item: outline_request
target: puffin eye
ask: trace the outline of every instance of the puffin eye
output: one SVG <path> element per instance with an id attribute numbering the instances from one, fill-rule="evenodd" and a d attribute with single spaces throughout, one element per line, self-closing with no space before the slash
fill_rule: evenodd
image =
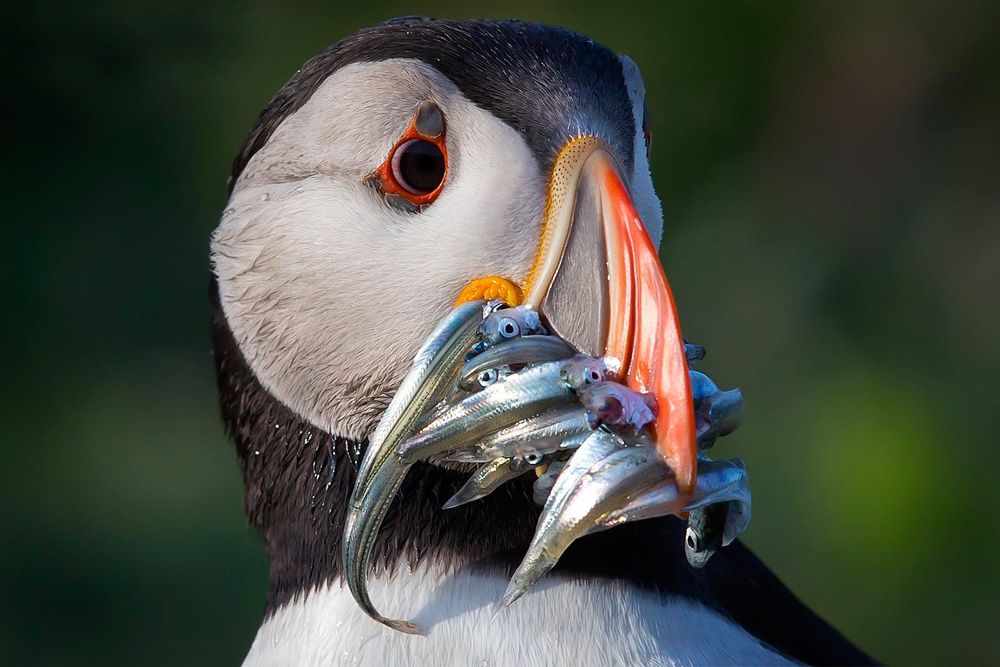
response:
<path id="1" fill-rule="evenodd" d="M 499 324 L 499 332 L 502 337 L 508 339 L 515 337 L 520 333 L 520 327 L 514 319 L 510 318 L 503 318 Z"/>
<path id="2" fill-rule="evenodd" d="M 444 153 L 435 143 L 422 139 L 411 139 L 397 147 L 393 154 L 391 163 L 392 175 L 401 188 L 413 195 L 426 195 L 432 193 L 443 183 L 446 163 Z"/>
<path id="3" fill-rule="evenodd" d="M 373 172 L 364 181 L 382 195 L 387 204 L 407 212 L 417 212 L 434 201 L 442 189 L 448 173 L 448 153 L 446 143 L 446 126 L 443 112 L 435 103 L 426 101 L 417 106 L 404 133 L 396 142 L 385 161 Z"/>

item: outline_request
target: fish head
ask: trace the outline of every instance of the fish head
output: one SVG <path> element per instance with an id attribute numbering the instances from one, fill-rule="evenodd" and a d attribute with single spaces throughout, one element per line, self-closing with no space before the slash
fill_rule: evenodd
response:
<path id="1" fill-rule="evenodd" d="M 655 419 L 656 401 L 651 395 L 637 392 L 618 383 L 604 382 L 583 388 L 578 394 L 583 405 L 596 423 L 620 427 L 630 434 L 636 434 Z"/>
<path id="2" fill-rule="evenodd" d="M 590 386 L 604 382 L 612 373 L 606 360 L 585 355 L 578 355 L 566 362 L 561 371 L 562 378 L 566 385 L 572 389 L 578 391 Z"/>
<path id="3" fill-rule="evenodd" d="M 479 327 L 478 334 L 478 340 L 484 347 L 495 345 L 503 341 L 522 336 L 543 333 L 544 329 L 537 311 L 529 306 L 520 306 L 509 308 L 499 308 L 490 313 Z"/>
<path id="4" fill-rule="evenodd" d="M 722 547 L 723 535 L 729 510 L 729 502 L 723 502 L 696 508 L 690 511 L 685 536 L 685 554 L 690 566 L 697 568 L 701 568 L 705 566 L 717 550 Z"/>

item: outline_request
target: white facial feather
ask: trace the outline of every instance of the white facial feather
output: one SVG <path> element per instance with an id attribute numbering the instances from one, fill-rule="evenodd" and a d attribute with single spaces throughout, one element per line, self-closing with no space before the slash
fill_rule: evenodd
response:
<path id="1" fill-rule="evenodd" d="M 426 334 L 448 310 L 465 284 L 478 276 L 501 275 L 523 280 L 533 260 L 544 206 L 545 180 L 521 135 L 466 99 L 449 80 L 429 66 L 411 59 L 347 65 L 328 78 L 305 105 L 282 122 L 266 145 L 253 157 L 236 184 L 228 208 L 214 236 L 211 250 L 225 316 L 248 363 L 267 390 L 313 423 L 336 434 L 360 440 L 368 433 Z M 409 122 L 417 104 L 431 99 L 445 112 L 449 169 L 446 184 L 437 200 L 417 215 L 390 207 L 362 180 L 382 163 Z"/>
<path id="2" fill-rule="evenodd" d="M 526 596 L 493 618 L 492 606 L 506 587 L 506 578 L 460 572 L 449 574 L 425 563 L 411 573 L 400 572 L 390 579 L 372 579 L 369 588 L 380 610 L 398 618 L 412 619 L 430 631 L 427 636 L 404 635 L 374 622 L 360 610 L 347 589 L 336 583 L 309 591 L 276 611 L 260 628 L 243 667 L 279 665 L 487 665 L 491 667 L 553 665 L 793 665 L 740 628 L 702 605 L 680 599 L 665 599 L 653 593 L 638 590 L 627 583 L 600 579 L 568 579 L 549 574 Z"/>

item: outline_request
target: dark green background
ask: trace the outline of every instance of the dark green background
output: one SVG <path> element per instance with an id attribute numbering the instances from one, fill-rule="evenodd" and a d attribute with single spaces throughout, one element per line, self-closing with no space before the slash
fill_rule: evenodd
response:
<path id="1" fill-rule="evenodd" d="M 635 6 L 619 2 L 516 2 L 479 8 L 467 3 L 173 3 L 169 6 L 122 2 L 26 6 L 4 20 L 3 256 L 5 319 L 0 570 L 0 662 L 7 664 L 235 664 L 250 643 L 263 605 L 265 559 L 242 517 L 238 466 L 217 419 L 209 340 L 207 241 L 224 203 L 229 162 L 261 106 L 305 59 L 356 28 L 399 14 L 513 16 L 567 25 L 634 57 L 644 72 L 654 129 L 653 172 L 666 211 L 665 264 L 677 295 L 687 336 L 710 349 L 706 369 L 724 385 L 742 385 L 748 401 L 745 427 L 717 448 L 718 455 L 745 457 L 752 477 L 755 515 L 746 539 L 805 600 L 878 658 L 898 664 L 1000 661 L 997 484 L 998 269 L 1000 258 L 1000 14 L 997 3 L 684 3 Z"/>

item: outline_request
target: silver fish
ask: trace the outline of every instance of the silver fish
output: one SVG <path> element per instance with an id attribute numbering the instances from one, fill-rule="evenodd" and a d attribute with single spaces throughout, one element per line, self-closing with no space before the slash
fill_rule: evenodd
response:
<path id="1" fill-rule="evenodd" d="M 586 412 L 576 405 L 558 406 L 489 434 L 470 448 L 448 453 L 443 456 L 444 460 L 456 462 L 483 463 L 496 458 L 509 458 L 534 454 L 548 454 L 559 450 L 572 448 L 573 444 L 566 441 L 578 436 L 586 436 L 591 430 Z M 405 455 L 406 442 L 400 452 Z M 582 437 L 576 443 L 582 442 Z"/>
<path id="2" fill-rule="evenodd" d="M 585 363 L 575 360 L 549 362 L 528 368 L 465 398 L 426 425 L 414 436 L 407 441 L 398 455 L 402 463 L 409 463 L 448 451 L 462 449 L 474 443 L 487 434 L 536 414 L 549 407 L 570 402 L 576 397 L 563 374 L 570 365 L 582 367 Z"/>
<path id="3" fill-rule="evenodd" d="M 535 546 L 537 542 L 558 533 L 560 529 L 557 523 L 561 510 L 579 482 L 595 464 L 624 446 L 622 439 L 606 430 L 598 429 L 588 434 L 569 460 L 564 463 L 544 501 L 543 509 L 536 525 L 534 537 L 531 546 Z M 526 580 L 519 585 L 512 579 L 500 606 L 506 606 L 522 595 L 540 575 L 549 569 L 551 564 L 529 581 Z M 527 566 L 528 554 L 521 564 L 521 569 Z M 533 496 L 538 503 L 540 498 L 533 488 Z"/>
<path id="4" fill-rule="evenodd" d="M 730 486 L 709 494 L 684 508 L 690 512 L 685 542 L 686 552 L 689 561 L 693 566 L 698 567 L 697 562 L 706 563 L 717 548 L 727 546 L 746 530 L 752 515 L 749 482 L 743 462 L 737 458 L 728 462 L 733 468 L 724 474 L 732 479 Z M 706 549 L 706 545 L 715 547 L 710 552 Z M 688 537 L 698 538 L 689 542 Z M 720 509 L 711 512 L 712 507 Z M 714 537 L 721 533 L 721 538 Z"/>
<path id="5" fill-rule="evenodd" d="M 478 468 L 469 479 L 441 508 L 449 509 L 487 496 L 506 482 L 520 476 L 536 467 L 541 461 L 530 461 L 522 457 L 510 458 L 505 457 L 492 460 Z"/>
<path id="6" fill-rule="evenodd" d="M 459 387 L 468 391 L 478 390 L 496 381 L 499 369 L 520 364 L 533 364 L 571 358 L 576 354 L 572 347 L 563 340 L 554 336 L 529 335 L 501 341 L 473 358 L 461 370 Z"/>
<path id="7" fill-rule="evenodd" d="M 478 326 L 483 321 L 484 305 L 482 300 L 461 305 L 442 321 L 416 355 L 410 369 L 370 438 L 351 496 L 345 524 L 342 555 L 348 585 L 359 606 L 373 619 L 401 631 L 412 634 L 420 633 L 420 629 L 412 623 L 385 618 L 376 611 L 369 597 L 366 585 L 366 576 L 376 536 L 390 504 L 410 466 L 400 463 L 394 454 L 398 444 L 415 430 L 424 412 L 451 386 L 464 360 L 466 352 L 475 340 Z"/>
<path id="8" fill-rule="evenodd" d="M 524 558 L 512 577 L 500 603 L 502 607 L 507 606 L 524 594 L 537 579 L 553 567 L 569 545 L 578 538 L 588 533 L 592 527 L 611 511 L 629 502 L 631 498 L 644 492 L 659 483 L 663 477 L 663 467 L 657 464 L 661 459 L 654 447 L 637 446 L 616 450 L 592 466 L 580 480 L 558 510 L 557 519 L 545 530 L 537 530 Z"/>
<path id="9" fill-rule="evenodd" d="M 745 467 L 740 459 L 714 461 L 703 457 L 698 461 L 698 476 L 694 492 L 688 496 L 680 494 L 666 464 L 662 464 L 667 477 L 659 484 L 622 507 L 609 513 L 591 532 L 607 529 L 626 523 L 669 515 L 677 515 L 713 504 L 732 503 L 732 521 L 727 523 L 724 533 L 723 546 L 728 544 L 744 531 L 750 519 L 750 491 Z"/>
<path id="10" fill-rule="evenodd" d="M 699 450 L 710 448 L 718 437 L 726 435 L 735 430 L 741 422 L 743 410 L 743 397 L 740 389 L 716 392 L 702 402 L 697 411 L 696 417 L 698 446 Z"/>

